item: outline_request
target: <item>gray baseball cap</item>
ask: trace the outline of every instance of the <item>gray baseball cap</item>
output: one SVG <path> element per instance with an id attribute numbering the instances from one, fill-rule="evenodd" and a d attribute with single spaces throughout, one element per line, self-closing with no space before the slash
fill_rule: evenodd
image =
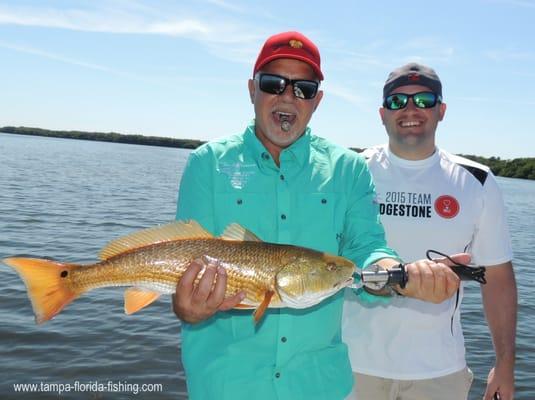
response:
<path id="1" fill-rule="evenodd" d="M 427 87 L 437 94 L 442 97 L 442 86 L 439 77 L 433 69 L 424 65 L 416 63 L 410 63 L 392 71 L 389 75 L 385 83 L 383 90 L 383 97 L 388 96 L 395 89 L 401 86 L 410 85 L 421 85 Z"/>

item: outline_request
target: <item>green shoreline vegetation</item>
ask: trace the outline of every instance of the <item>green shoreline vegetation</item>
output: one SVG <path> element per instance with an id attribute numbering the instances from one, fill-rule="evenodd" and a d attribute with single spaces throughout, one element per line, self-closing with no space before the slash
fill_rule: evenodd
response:
<path id="1" fill-rule="evenodd" d="M 180 139 L 164 137 L 147 136 L 136 134 L 121 134 L 113 132 L 106 133 L 102 132 L 68 131 L 60 131 L 43 129 L 39 128 L 5 126 L 7 127 L 0 127 L 0 133 L 5 133 L 36 136 L 73 139 L 130 144 L 148 145 L 152 146 L 169 147 L 189 149 L 194 149 L 206 142 L 193 139 Z"/>
<path id="2" fill-rule="evenodd" d="M 38 136 L 73 139 L 98 141 L 120 143 L 145 145 L 167 147 L 190 149 L 194 149 L 206 142 L 194 139 L 181 139 L 162 137 L 127 134 L 96 132 L 72 131 L 59 131 L 27 127 L 19 127 L 5 126 L 7 127 L 0 127 L 0 133 Z M 461 154 L 459 155 L 490 167 L 494 174 L 498 176 L 523 179 L 535 180 L 535 158 L 517 158 L 509 160 L 504 160 L 499 157 L 492 157 L 488 158 L 474 155 L 469 155 Z M 359 148 L 351 148 L 360 153 L 363 149 Z"/>

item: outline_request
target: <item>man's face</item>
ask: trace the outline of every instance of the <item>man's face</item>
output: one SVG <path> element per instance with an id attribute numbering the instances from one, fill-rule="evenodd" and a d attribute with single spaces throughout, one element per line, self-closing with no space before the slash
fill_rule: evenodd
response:
<path id="1" fill-rule="evenodd" d="M 398 110 L 389 110 L 382 106 L 379 111 L 384 125 L 389 136 L 389 141 L 390 145 L 393 150 L 419 152 L 425 156 L 429 155 L 434 151 L 435 145 L 435 132 L 439 121 L 443 119 L 446 109 L 446 105 L 442 103 L 437 103 L 434 107 L 425 109 L 416 107 L 411 97 L 406 107 Z M 420 92 L 431 92 L 431 89 L 420 85 L 407 85 L 395 89 L 389 94 L 401 93 L 408 94 L 412 94 Z"/>
<path id="2" fill-rule="evenodd" d="M 249 84 L 249 89 L 251 100 L 254 105 L 255 113 L 256 135 L 276 160 L 282 149 L 291 145 L 302 135 L 322 97 L 322 92 L 318 91 L 314 98 L 308 100 L 295 97 L 292 87 L 289 83 L 281 95 L 267 93 L 260 90 L 258 80 L 250 79 Z M 277 59 L 265 65 L 260 72 L 279 75 L 291 79 L 318 80 L 312 69 L 306 62 L 290 59 Z M 284 119 L 286 122 L 287 131 L 283 130 L 281 126 Z"/>

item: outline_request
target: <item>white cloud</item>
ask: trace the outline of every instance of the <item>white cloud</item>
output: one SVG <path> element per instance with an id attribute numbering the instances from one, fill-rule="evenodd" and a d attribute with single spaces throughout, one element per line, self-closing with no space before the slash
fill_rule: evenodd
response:
<path id="1" fill-rule="evenodd" d="M 152 77 L 142 76 L 128 72 L 115 69 L 104 65 L 86 62 L 81 60 L 75 59 L 58 54 L 31 47 L 26 45 L 22 45 L 4 42 L 0 41 L 0 48 L 2 48 L 22 53 L 40 57 L 66 64 L 101 72 L 134 80 L 139 81 L 145 81 L 154 84 L 159 83 L 158 79 Z"/>
<path id="2" fill-rule="evenodd" d="M 212 32 L 208 25 L 197 20 L 179 20 L 181 21 L 155 23 L 151 25 L 148 25 L 142 29 L 139 33 L 151 33 L 175 36 L 187 36 L 197 34 L 208 35 Z"/>
<path id="3" fill-rule="evenodd" d="M 184 37 L 211 43 L 248 43 L 252 40 L 257 40 L 261 31 L 256 35 L 250 34 L 251 29 L 247 29 L 243 24 L 221 14 L 199 17 L 193 12 L 185 10 L 155 10 L 139 4 L 134 3 L 131 7 L 83 9 L 61 9 L 30 7 L 21 7 L 0 5 L 0 24 L 62 29 L 91 32 L 96 32 L 118 34 L 154 34 Z"/>
<path id="4" fill-rule="evenodd" d="M 138 2 L 124 2 L 115 0 L 106 8 L 84 9 L 80 8 L 60 9 L 37 7 L 29 7 L 0 5 L 0 24 L 33 27 L 116 34 L 135 34 L 160 35 L 183 38 L 195 41 L 206 47 L 210 52 L 218 57 L 234 61 L 251 63 L 255 56 L 262 41 L 268 33 L 258 27 L 253 30 L 242 23 L 220 12 L 212 16 L 207 13 L 203 14 L 202 18 L 197 16 L 195 12 L 184 9 L 155 9 Z M 219 0 L 215 2 L 222 8 L 229 5 Z"/>
<path id="5" fill-rule="evenodd" d="M 54 60 L 73 65 L 79 66 L 90 69 L 106 72 L 113 72 L 113 70 L 107 67 L 100 65 L 96 64 L 88 63 L 70 58 L 37 49 L 25 46 L 11 44 L 4 42 L 0 42 L 0 47 L 11 50 L 19 52 L 38 56 Z"/>
<path id="6" fill-rule="evenodd" d="M 348 50 L 348 48 L 354 48 L 352 44 L 338 42 L 329 47 L 323 47 L 323 53 L 331 52 L 328 61 L 330 66 L 336 70 L 345 71 L 359 71 L 363 73 L 378 71 L 389 71 L 394 67 L 410 62 L 419 62 L 432 65 L 449 63 L 455 55 L 455 50 L 453 46 L 448 45 L 442 40 L 435 38 L 415 38 L 403 44 L 396 42 L 381 40 L 377 40 L 362 46 L 359 52 Z"/>
<path id="7" fill-rule="evenodd" d="M 175 36 L 184 36 L 198 34 L 205 34 L 210 32 L 209 24 L 191 17 L 185 17 L 179 20 L 166 19 L 154 21 L 142 14 L 136 14 L 127 10 L 107 9 L 88 10 L 76 9 L 68 9 L 62 10 L 27 7 L 0 7 L 0 24 L 5 24 L 74 30 L 79 31 L 130 34 L 159 34 Z"/>

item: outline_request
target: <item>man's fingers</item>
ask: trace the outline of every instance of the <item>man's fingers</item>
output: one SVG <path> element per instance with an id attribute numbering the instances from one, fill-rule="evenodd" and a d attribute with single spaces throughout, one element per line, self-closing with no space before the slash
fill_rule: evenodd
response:
<path id="1" fill-rule="evenodd" d="M 455 294 L 459 287 L 460 281 L 459 277 L 455 273 L 450 267 L 443 264 L 435 264 L 434 269 L 435 274 L 436 290 L 436 298 L 435 302 L 440 303 L 445 300 L 449 298 Z"/>
<path id="2" fill-rule="evenodd" d="M 214 286 L 206 301 L 207 305 L 212 308 L 217 309 L 222 302 L 223 302 L 226 290 L 227 282 L 227 276 L 225 268 L 221 266 L 218 266 L 215 271 L 216 273 L 216 281 Z"/>
<path id="3" fill-rule="evenodd" d="M 193 261 L 187 269 L 178 283 L 176 291 L 173 295 L 173 309 L 175 313 L 180 319 L 190 323 L 196 323 L 211 317 L 218 311 L 225 311 L 229 310 L 242 302 L 245 297 L 245 292 L 242 291 L 232 296 L 225 298 L 227 286 L 227 274 L 225 268 L 221 266 L 217 260 L 210 259 L 206 257 L 202 257 Z M 197 284 L 195 282 L 204 267 L 204 271 Z"/>
<path id="4" fill-rule="evenodd" d="M 407 290 L 411 289 L 414 287 L 415 289 L 419 287 L 421 282 L 420 271 L 416 263 L 410 263 L 405 266 L 408 277 L 407 286 L 406 285 Z"/>
<path id="5" fill-rule="evenodd" d="M 448 266 L 453 266 L 457 263 L 466 265 L 470 263 L 471 259 L 471 255 L 467 253 L 460 253 L 452 255 L 450 257 L 454 262 L 451 261 L 446 258 L 438 258 L 433 260 L 438 263 L 442 263 Z"/>
<path id="6" fill-rule="evenodd" d="M 194 287 L 194 283 L 197 276 L 202 269 L 203 265 L 196 261 L 192 261 L 177 284 L 176 293 L 175 291 L 176 297 L 187 298 L 191 297 Z"/>
<path id="7" fill-rule="evenodd" d="M 232 296 L 227 298 L 219 305 L 218 309 L 221 311 L 225 311 L 229 310 L 233 308 L 237 305 L 241 303 L 246 296 L 244 291 L 241 291 L 236 294 Z"/>
<path id="8" fill-rule="evenodd" d="M 423 300 L 435 303 L 440 303 L 453 295 L 458 288 L 459 284 L 459 278 L 450 267 L 442 263 L 426 260 L 421 260 L 406 265 L 407 271 L 409 275 L 408 283 L 406 289 L 400 293 Z M 465 255 L 461 255 L 460 259 L 466 259 Z"/>
<path id="9" fill-rule="evenodd" d="M 202 258 L 192 261 L 177 284 L 176 292 L 172 296 L 173 310 L 178 317 L 183 320 L 190 323 L 198 322 L 210 317 L 217 311 L 226 311 L 231 309 L 242 302 L 246 295 L 244 291 L 240 291 L 232 296 L 225 298 L 227 286 L 227 274 L 225 268 L 220 265 L 212 259 Z M 196 286 L 195 282 L 204 267 L 204 271 Z"/>
<path id="10" fill-rule="evenodd" d="M 459 276 L 450 268 L 448 266 L 445 272 L 447 291 L 448 297 L 451 297 L 459 288 L 460 284 L 460 280 Z"/>
<path id="11" fill-rule="evenodd" d="M 420 283 L 420 292 L 419 294 L 420 298 L 436 303 L 437 301 L 438 293 L 437 288 L 436 269 L 433 265 L 426 262 L 423 262 L 418 264 L 420 271 L 421 282 Z"/>
<path id="12" fill-rule="evenodd" d="M 431 264 L 430 269 L 433 276 L 432 281 L 433 279 L 433 288 L 435 294 L 436 292 L 437 297 L 440 297 L 447 292 L 447 285 L 446 268 L 438 264 Z"/>
<path id="13" fill-rule="evenodd" d="M 211 263 L 207 263 L 203 275 L 200 280 L 196 288 L 193 293 L 192 298 L 192 304 L 205 304 L 212 291 L 214 284 L 217 269 L 217 265 Z"/>
<path id="14" fill-rule="evenodd" d="M 498 388 L 494 385 L 490 386 L 487 386 L 483 399 L 486 400 L 495 400 L 495 393 L 497 393 Z M 502 397 L 497 397 L 498 399 L 503 400 Z"/>
<path id="15" fill-rule="evenodd" d="M 227 274 L 225 268 L 220 265 L 217 270 L 217 279 L 213 290 L 207 302 L 210 306 L 216 308 L 221 311 L 226 311 L 231 309 L 242 302 L 245 297 L 245 292 L 241 291 L 232 296 L 225 298 L 225 296 L 227 285 Z"/>

